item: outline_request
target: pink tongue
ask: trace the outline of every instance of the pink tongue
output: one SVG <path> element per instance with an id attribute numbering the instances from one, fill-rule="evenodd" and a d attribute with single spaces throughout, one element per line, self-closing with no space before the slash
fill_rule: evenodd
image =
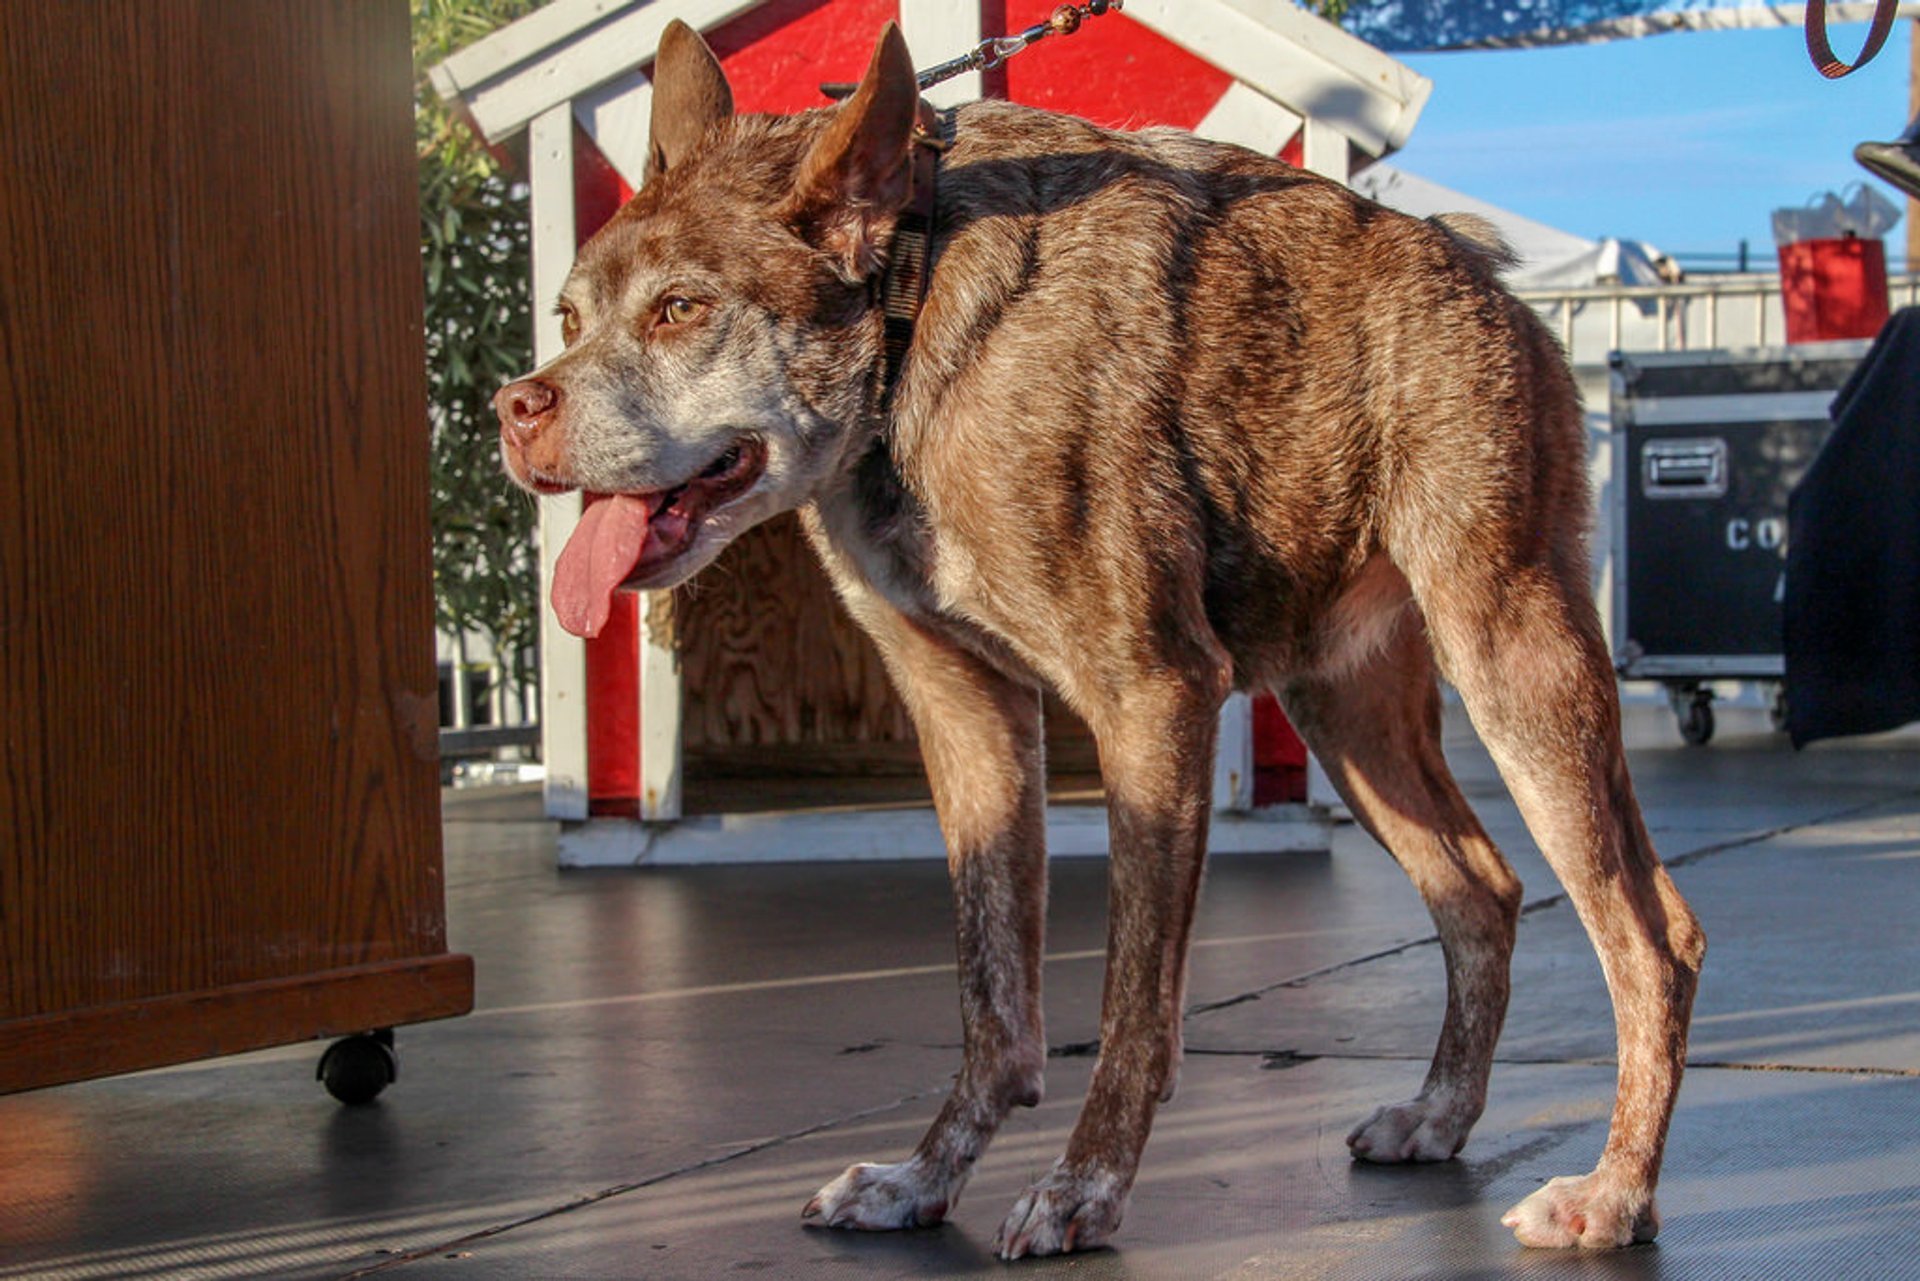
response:
<path id="1" fill-rule="evenodd" d="M 589 638 L 597 636 L 609 618 L 613 593 L 632 572 L 644 548 L 652 512 L 652 499 L 617 494 L 587 504 L 574 531 L 556 561 L 550 599 L 559 622 L 572 634 Z"/>

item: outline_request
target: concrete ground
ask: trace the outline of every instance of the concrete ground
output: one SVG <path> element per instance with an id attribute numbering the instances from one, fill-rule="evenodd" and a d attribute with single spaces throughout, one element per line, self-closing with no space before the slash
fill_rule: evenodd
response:
<path id="1" fill-rule="evenodd" d="M 1000 1275 L 991 1237 L 1014 1197 L 1060 1151 L 1088 1074 L 1101 976 L 1105 867 L 1095 859 L 1053 866 L 1048 1102 L 1012 1118 L 945 1227 L 889 1236 L 802 1228 L 806 1198 L 851 1161 L 903 1156 L 936 1109 L 959 1049 L 944 868 L 910 863 L 559 874 L 526 795 L 459 793 L 446 806 L 452 944 L 477 959 L 480 1006 L 471 1018 L 399 1030 L 402 1078 L 371 1107 L 341 1108 L 312 1081 L 317 1048 L 305 1046 L 0 1099 L 0 1277 L 652 1278 Z M 1636 779 L 1655 837 L 1712 938 L 1687 1075 L 1660 1193 L 1667 1226 L 1657 1244 L 1602 1257 L 1524 1251 L 1497 1222 L 1503 1210 L 1551 1176 L 1588 1170 L 1602 1143 L 1612 1088 L 1610 1019 L 1596 962 L 1471 733 L 1457 720 L 1448 745 L 1464 784 L 1528 885 L 1512 1007 L 1488 1113 L 1460 1158 L 1435 1167 L 1385 1168 L 1350 1163 L 1342 1137 L 1373 1106 L 1416 1090 L 1441 1017 L 1443 974 L 1422 907 L 1391 862 L 1348 824 L 1329 855 L 1235 856 L 1212 864 L 1197 931 L 1190 1023 L 1182 1094 L 1162 1111 L 1123 1231 L 1110 1250 L 1012 1266 L 1031 1278 L 1771 1278 L 1920 1276 L 1920 738 L 1899 736 L 1790 751 L 1757 713 L 1726 709 L 1710 749 L 1681 748 L 1664 708 L 1630 715 Z"/>

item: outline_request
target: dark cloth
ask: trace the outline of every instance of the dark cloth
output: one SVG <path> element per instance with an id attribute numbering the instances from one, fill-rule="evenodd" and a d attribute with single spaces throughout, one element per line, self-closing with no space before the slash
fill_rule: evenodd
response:
<path id="1" fill-rule="evenodd" d="M 1909 307 L 1892 316 L 1832 405 L 1833 432 L 1791 496 L 1783 627 L 1788 731 L 1796 747 L 1821 738 L 1881 732 L 1920 718 L 1920 307 Z"/>

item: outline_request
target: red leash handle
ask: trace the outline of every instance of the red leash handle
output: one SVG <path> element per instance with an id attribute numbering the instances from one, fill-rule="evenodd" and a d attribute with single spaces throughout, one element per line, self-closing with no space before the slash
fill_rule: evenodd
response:
<path id="1" fill-rule="evenodd" d="M 1896 14 L 1896 0 L 1876 0 L 1875 11 L 1866 41 L 1858 58 L 1851 64 L 1842 61 L 1835 56 L 1827 37 L 1826 0 L 1808 0 L 1805 16 L 1806 43 L 1810 57 L 1819 73 L 1830 79 L 1838 79 L 1865 65 L 1879 52 L 1890 34 Z"/>

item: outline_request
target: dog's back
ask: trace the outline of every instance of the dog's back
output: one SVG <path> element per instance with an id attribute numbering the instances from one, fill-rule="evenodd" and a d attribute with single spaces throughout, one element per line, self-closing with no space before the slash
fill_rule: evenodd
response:
<path id="1" fill-rule="evenodd" d="M 1588 515 L 1584 448 L 1574 389 L 1558 348 L 1534 315 L 1496 283 L 1504 252 L 1486 228 L 1409 219 L 1283 163 L 1177 131 L 1110 132 L 1067 117 L 998 102 L 961 108 L 941 167 L 933 285 L 897 403 L 896 430 L 909 488 L 930 506 L 930 527 L 965 536 L 934 569 L 943 598 L 973 613 L 1084 632 L 1088 619 L 1143 609 L 1177 613 L 1183 602 L 1127 593 L 1134 582 L 1201 584 L 1201 607 L 1246 685 L 1331 657 L 1323 618 L 1381 552 L 1402 566 L 1525 542 L 1580 563 Z"/>

